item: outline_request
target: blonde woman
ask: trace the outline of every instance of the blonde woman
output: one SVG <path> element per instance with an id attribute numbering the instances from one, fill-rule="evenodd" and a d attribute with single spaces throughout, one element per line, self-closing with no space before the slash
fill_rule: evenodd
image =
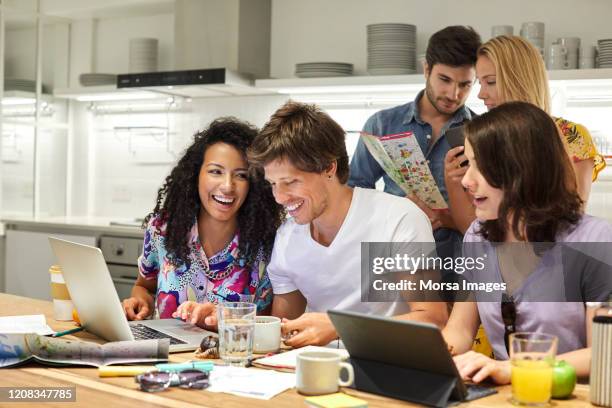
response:
<path id="1" fill-rule="evenodd" d="M 481 87 L 478 97 L 483 100 L 489 110 L 503 103 L 514 101 L 528 102 L 551 114 L 551 104 L 547 74 L 542 57 L 537 49 L 521 37 L 513 36 L 500 36 L 491 39 L 479 48 L 476 66 L 476 73 Z M 583 126 L 561 118 L 554 118 L 561 133 L 576 175 L 579 195 L 585 204 L 588 199 L 592 183 L 605 165 L 604 159 L 598 152 L 587 129 Z M 449 150 L 445 160 L 445 179 L 449 194 L 450 208 L 456 209 L 451 215 L 463 233 L 475 218 L 473 207 L 459 182 L 467 169 L 458 165 L 467 159 L 462 153 L 463 146 Z M 542 163 L 542 168 L 545 169 L 547 163 Z"/>

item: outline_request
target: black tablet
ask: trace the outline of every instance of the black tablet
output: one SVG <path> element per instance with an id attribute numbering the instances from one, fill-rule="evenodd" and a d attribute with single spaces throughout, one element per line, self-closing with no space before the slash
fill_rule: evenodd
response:
<path id="1" fill-rule="evenodd" d="M 474 399 L 495 393 L 495 389 L 479 386 L 470 386 L 469 393 L 457 370 L 446 344 L 438 327 L 432 324 L 366 315 L 361 313 L 329 310 L 328 314 L 348 352 L 355 371 L 355 388 L 365 391 L 434 406 L 445 406 L 450 401 L 461 401 Z"/>

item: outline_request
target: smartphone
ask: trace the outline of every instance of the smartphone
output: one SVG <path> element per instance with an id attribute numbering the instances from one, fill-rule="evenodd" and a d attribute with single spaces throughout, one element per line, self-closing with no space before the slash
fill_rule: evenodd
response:
<path id="1" fill-rule="evenodd" d="M 450 147 L 453 148 L 464 145 L 464 125 L 451 128 L 446 131 L 445 136 Z"/>
<path id="2" fill-rule="evenodd" d="M 465 139 L 464 130 L 464 126 L 463 125 L 448 129 L 445 134 L 445 136 L 450 147 L 453 148 L 460 146 L 464 146 L 464 137 Z M 468 166 L 468 161 L 466 160 L 459 165 L 462 167 Z M 462 155 L 461 153 L 456 156 Z"/>

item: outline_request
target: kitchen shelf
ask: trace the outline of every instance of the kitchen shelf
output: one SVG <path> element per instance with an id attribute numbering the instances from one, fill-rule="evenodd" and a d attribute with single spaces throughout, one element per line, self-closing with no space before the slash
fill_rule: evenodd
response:
<path id="1" fill-rule="evenodd" d="M 424 83 L 424 78 L 422 74 L 415 74 L 411 75 L 373 76 L 356 76 L 313 78 L 264 79 L 256 80 L 254 85 L 258 88 L 263 89 L 283 94 L 317 93 L 345 93 L 375 91 L 375 92 L 396 91 L 405 91 L 420 90 Z"/>
<path id="2" fill-rule="evenodd" d="M 114 85 L 56 89 L 53 93 L 54 96 L 84 102 L 112 101 L 131 100 L 164 99 L 170 97 L 192 98 L 237 96 L 262 95 L 276 93 L 265 89 L 260 89 L 250 85 L 237 85 L 215 84 L 213 85 L 162 86 L 135 88 L 118 88 Z"/>
<path id="3" fill-rule="evenodd" d="M 14 90 L 9 91 L 4 91 L 2 99 L 2 105 L 6 106 L 9 105 L 34 105 L 36 102 L 36 94 L 33 92 L 22 91 Z M 47 94 L 42 94 L 41 98 L 44 102 L 48 102 L 52 99 L 51 95 Z"/>
<path id="4" fill-rule="evenodd" d="M 272 94 L 275 93 L 265 89 L 257 88 L 251 85 L 221 84 L 212 84 L 208 85 L 185 85 L 145 87 L 139 89 L 157 93 L 161 95 L 170 96 L 177 96 L 187 98 L 224 97 L 233 96 L 246 96 Z"/>
<path id="5" fill-rule="evenodd" d="M 373 76 L 358 76 L 314 78 L 259 79 L 255 81 L 255 85 L 243 84 L 196 85 L 178 86 L 165 86 L 134 88 L 118 88 L 113 85 L 56 89 L 53 96 L 80 101 L 105 101 L 161 99 L 171 96 L 191 98 L 284 94 L 294 95 L 303 94 L 351 94 L 419 92 L 426 83 L 422 74 L 411 75 Z M 550 87 L 562 86 L 574 90 L 586 89 L 612 94 L 612 69 L 589 69 L 585 70 L 563 70 L 549 71 Z"/>
<path id="6" fill-rule="evenodd" d="M 54 97 L 62 98 L 84 102 L 113 101 L 128 100 L 141 100 L 161 98 L 167 98 L 168 95 L 141 89 L 119 89 L 114 85 L 105 85 L 101 86 L 97 86 L 70 88 L 65 88 L 55 89 L 53 93 Z"/>
<path id="7" fill-rule="evenodd" d="M 254 81 L 256 87 L 283 94 L 323 94 L 328 93 L 341 94 L 348 93 L 416 91 L 421 90 L 425 82 L 423 74 L 413 74 L 411 75 L 377 76 L 350 76 L 344 77 L 310 78 L 264 79 Z M 549 71 L 549 78 L 552 86 L 563 84 L 574 86 L 607 86 L 612 87 L 612 69 L 587 69 L 583 70 L 561 70 Z"/>

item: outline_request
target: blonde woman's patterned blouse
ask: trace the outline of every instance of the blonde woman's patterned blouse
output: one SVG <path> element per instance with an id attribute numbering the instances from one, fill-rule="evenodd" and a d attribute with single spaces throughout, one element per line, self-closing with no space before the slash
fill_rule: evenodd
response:
<path id="1" fill-rule="evenodd" d="M 563 134 L 566 145 L 573 161 L 576 162 L 589 159 L 593 159 L 594 163 L 592 180 L 595 181 L 600 171 L 607 166 L 604 157 L 598 151 L 587 128 L 580 124 L 574 123 L 562 118 L 554 118 L 557 125 Z"/>

